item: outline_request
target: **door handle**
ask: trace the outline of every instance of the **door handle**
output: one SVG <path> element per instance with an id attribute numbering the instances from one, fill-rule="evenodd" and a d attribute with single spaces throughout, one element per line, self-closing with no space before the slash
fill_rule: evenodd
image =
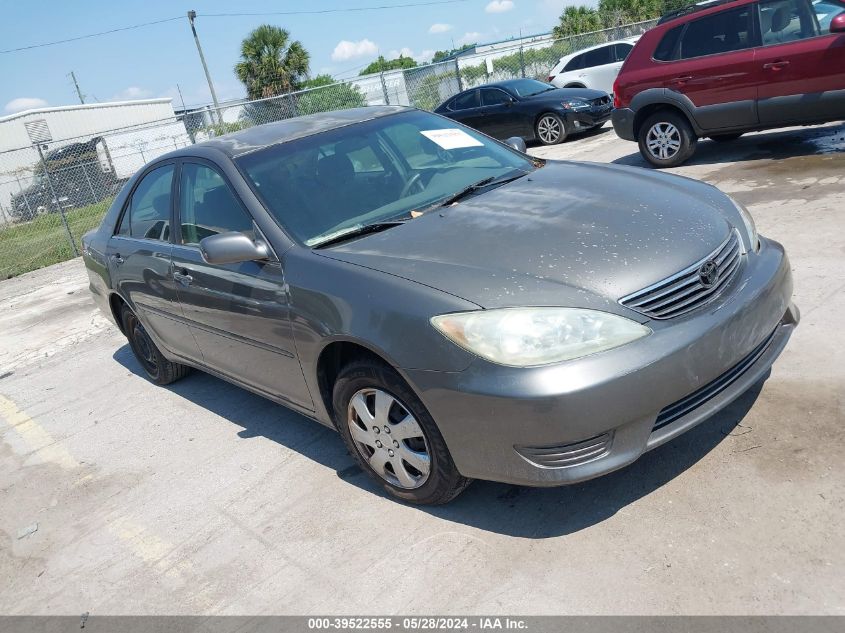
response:
<path id="1" fill-rule="evenodd" d="M 779 61 L 767 63 L 763 65 L 763 69 L 770 70 L 779 70 L 787 67 L 790 63 L 789 61 L 781 60 Z"/>
<path id="2" fill-rule="evenodd" d="M 111 259 L 117 264 L 121 264 L 125 261 L 123 257 L 118 253 L 116 253 L 111 255 Z"/>
<path id="3" fill-rule="evenodd" d="M 193 280 L 192 276 L 188 274 L 186 270 L 181 271 L 183 272 L 173 272 L 173 279 L 184 286 L 187 286 L 191 284 Z"/>

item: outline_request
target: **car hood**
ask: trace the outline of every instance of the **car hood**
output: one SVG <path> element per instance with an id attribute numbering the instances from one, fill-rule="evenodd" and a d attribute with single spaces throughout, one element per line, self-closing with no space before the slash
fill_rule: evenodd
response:
<path id="1" fill-rule="evenodd" d="M 595 164 L 548 161 L 545 166 L 515 181 L 440 210 L 434 210 L 397 227 L 316 252 L 324 256 L 382 271 L 442 290 L 486 308 L 533 305 L 556 305 L 590 307 L 624 313 L 617 299 L 674 274 L 711 253 L 728 235 L 731 228 L 721 211 L 727 200 L 716 188 L 693 180 L 642 169 Z"/>
<path id="2" fill-rule="evenodd" d="M 591 100 L 606 96 L 607 93 L 597 90 L 581 88 L 559 88 L 543 92 L 529 97 L 525 97 L 524 100 L 529 101 L 555 101 L 559 102 L 564 99 L 573 98 L 578 98 L 587 100 Z"/>

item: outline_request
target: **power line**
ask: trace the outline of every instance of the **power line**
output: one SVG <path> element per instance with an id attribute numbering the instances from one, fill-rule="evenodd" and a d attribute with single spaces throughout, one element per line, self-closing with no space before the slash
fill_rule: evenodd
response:
<path id="1" fill-rule="evenodd" d="M 354 7 L 314 10 L 283 11 L 279 12 L 253 12 L 231 13 L 205 13 L 199 14 L 203 17 L 241 17 L 246 16 L 307 15 L 380 10 L 448 4 L 467 2 L 469 0 L 430 0 L 432 1 L 387 5 L 380 5 L 361 7 Z"/>
<path id="2" fill-rule="evenodd" d="M 237 17 L 241 16 L 306 15 L 385 10 L 412 7 L 462 3 L 470 0 L 428 0 L 430 1 L 400 4 L 367 6 L 363 7 L 353 7 L 329 9 L 273 12 L 237 13 L 202 13 L 197 15 L 204 17 Z M 177 16 L 108 30 L 59 40 L 0 50 L 0 54 L 5 54 L 52 46 L 111 34 L 181 20 L 183 16 Z"/>
<path id="3" fill-rule="evenodd" d="M 181 16 L 159 20 L 122 27 L 100 32 L 78 36 L 61 40 L 46 42 L 4 50 L 0 50 L 0 54 L 10 53 L 62 44 L 110 34 L 118 32 L 126 31 L 183 19 Z"/>

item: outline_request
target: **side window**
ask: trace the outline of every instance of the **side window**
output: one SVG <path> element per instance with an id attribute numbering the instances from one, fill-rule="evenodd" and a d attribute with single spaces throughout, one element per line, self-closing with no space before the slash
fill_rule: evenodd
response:
<path id="1" fill-rule="evenodd" d="M 498 105 L 510 102 L 510 98 L 504 91 L 493 88 L 482 88 L 481 90 L 482 102 L 484 106 Z"/>
<path id="2" fill-rule="evenodd" d="M 680 50 L 680 58 L 685 59 L 742 50 L 754 46 L 750 17 L 752 4 L 740 8 L 724 11 L 695 20 L 689 23 L 683 35 Z"/>
<path id="3" fill-rule="evenodd" d="M 657 46 L 654 53 L 653 58 L 658 61 L 670 61 L 678 59 L 678 46 L 681 34 L 686 25 L 679 25 L 666 32 Z"/>
<path id="4" fill-rule="evenodd" d="M 830 25 L 833 18 L 845 11 L 845 5 L 831 0 L 817 0 L 813 3 L 812 7 L 816 15 L 821 34 L 830 34 Z"/>
<path id="5" fill-rule="evenodd" d="M 814 11 L 810 7 L 807 0 L 772 0 L 759 3 L 762 42 L 764 46 L 779 44 L 814 37 L 819 34 Z"/>
<path id="6" fill-rule="evenodd" d="M 575 70 L 579 70 L 584 68 L 585 54 L 581 54 L 571 59 L 567 64 L 563 70 L 563 72 L 567 72 Z"/>
<path id="7" fill-rule="evenodd" d="M 180 201 L 179 206 L 182 244 L 198 244 L 203 238 L 220 233 L 231 232 L 241 232 L 253 238 L 254 233 L 252 220 L 243 209 L 220 174 L 215 170 L 202 164 L 186 163 L 182 166 L 180 186 Z"/>
<path id="8" fill-rule="evenodd" d="M 625 60 L 630 53 L 633 48 L 633 45 L 624 43 L 614 45 L 615 53 L 615 59 L 617 62 Z"/>
<path id="9" fill-rule="evenodd" d="M 172 164 L 154 169 L 144 176 L 135 189 L 125 211 L 118 231 L 119 235 L 167 241 L 170 236 L 171 191 L 174 169 Z"/>
<path id="10" fill-rule="evenodd" d="M 449 107 L 450 110 L 456 111 L 478 107 L 479 105 L 479 90 L 473 90 L 454 98 Z"/>
<path id="11" fill-rule="evenodd" d="M 611 56 L 613 51 L 613 46 L 604 46 L 585 53 L 585 67 L 589 68 L 597 66 L 609 64 L 613 61 Z"/>

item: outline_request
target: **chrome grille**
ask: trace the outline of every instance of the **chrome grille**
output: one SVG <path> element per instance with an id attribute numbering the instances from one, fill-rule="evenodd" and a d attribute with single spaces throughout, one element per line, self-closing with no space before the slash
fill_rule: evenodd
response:
<path id="1" fill-rule="evenodd" d="M 561 468 L 579 465 L 605 455 L 610 447 L 612 434 L 608 432 L 588 439 L 567 445 L 536 447 L 515 447 L 518 453 L 531 462 L 537 465 L 548 468 Z"/>
<path id="2" fill-rule="evenodd" d="M 620 299 L 621 304 L 656 319 L 667 319 L 687 313 L 698 308 L 712 300 L 728 283 L 740 267 L 741 261 L 741 247 L 737 231 L 731 231 L 729 237 L 711 254 L 680 272 L 658 283 Z M 715 263 L 715 280 L 708 286 L 702 280 L 702 268 L 710 262 Z"/>

